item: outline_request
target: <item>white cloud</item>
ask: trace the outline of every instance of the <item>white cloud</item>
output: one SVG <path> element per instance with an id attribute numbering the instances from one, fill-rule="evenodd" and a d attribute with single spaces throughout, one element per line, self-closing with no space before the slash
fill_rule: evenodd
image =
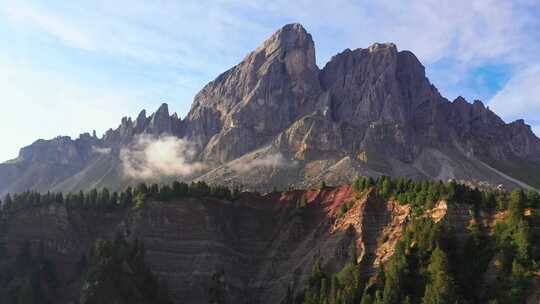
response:
<path id="1" fill-rule="evenodd" d="M 164 176 L 187 176 L 202 170 L 205 168 L 204 164 L 194 161 L 195 149 L 193 144 L 185 140 L 172 136 L 163 136 L 156 138 L 149 135 L 139 135 L 130 146 L 122 148 L 120 152 L 120 157 L 122 164 L 123 174 L 127 177 L 143 180 L 154 179 Z"/>
<path id="2" fill-rule="evenodd" d="M 106 155 L 111 153 L 112 149 L 107 147 L 98 147 L 92 146 L 92 153 L 93 153 L 101 155 Z"/>
<path id="3" fill-rule="evenodd" d="M 151 2 L 118 0 L 114 1 L 79 3 L 73 5 L 65 4 L 53 9 L 45 5 L 38 4 L 34 1 L 28 1 L 23 4 L 18 2 L 8 2 L 0 8 L 15 25 L 39 30 L 54 37 L 67 46 L 93 52 L 128 58 L 132 60 L 159 65 L 164 64 L 173 65 L 178 68 L 202 72 L 211 71 L 216 74 L 223 69 L 222 60 L 229 57 L 226 61 L 230 64 L 231 60 L 238 60 L 234 54 L 238 54 L 242 44 L 251 37 L 247 33 L 260 31 L 261 27 L 254 23 L 234 16 L 234 6 L 227 3 L 208 3 L 197 1 L 169 1 Z"/>
<path id="4" fill-rule="evenodd" d="M 314 34 L 319 54 L 319 63 L 323 64 L 332 55 L 345 48 L 366 47 L 376 41 L 393 41 L 402 49 L 412 50 L 426 65 L 444 59 L 455 60 L 444 81 L 458 82 L 461 78 L 456 76 L 484 63 L 492 61 L 522 62 L 531 57 L 537 57 L 540 50 L 540 39 L 531 36 L 540 24 L 534 11 L 540 8 L 540 4 L 533 1 L 467 0 L 364 1 L 340 0 L 322 2 L 277 0 L 272 2 L 239 0 L 203 2 L 199 1 L 168 1 L 152 2 L 119 0 L 115 1 L 80 3 L 73 5 L 61 5 L 54 10 L 31 1 L 24 5 L 17 2 L 8 2 L 3 9 L 19 24 L 36 27 L 58 38 L 68 46 L 120 56 L 125 56 L 139 61 L 171 65 L 213 77 L 239 60 L 278 27 L 288 22 L 300 21 Z"/>
<path id="5" fill-rule="evenodd" d="M 535 54 L 534 49 L 538 50 L 538 42 L 531 40 L 530 35 L 538 21 L 530 7 L 532 2 L 493 0 L 454 0 L 366 1 L 360 4 L 356 1 L 346 0 L 329 1 L 315 5 L 310 1 L 292 1 L 278 0 L 270 8 L 273 15 L 288 15 L 290 19 L 297 20 L 316 30 L 333 30 L 339 35 L 328 35 L 326 39 L 331 39 L 344 47 L 365 47 L 376 41 L 393 41 L 402 49 L 410 49 L 426 63 L 431 63 L 446 57 L 451 57 L 469 65 L 476 65 L 487 60 L 510 55 L 506 60 L 519 60 L 524 51 L 529 55 Z M 261 10 L 266 10 L 270 7 L 257 2 L 254 6 Z M 514 51 L 521 51 L 516 55 Z"/>
<path id="6" fill-rule="evenodd" d="M 42 30 L 59 39 L 70 46 L 86 50 L 95 50 L 94 41 L 85 33 L 79 29 L 77 27 L 74 23 L 63 16 L 60 16 L 47 10 L 39 10 L 34 7 L 27 5 L 22 2 L 10 2 L 4 6 L 7 16 L 15 22 L 34 26 Z"/>
<path id="7" fill-rule="evenodd" d="M 295 162 L 290 162 L 285 159 L 281 153 L 277 153 L 275 154 L 267 155 L 261 158 L 257 158 L 249 161 L 244 161 L 240 160 L 235 162 L 231 165 L 231 169 L 239 173 L 243 174 L 256 169 L 273 168 L 277 168 L 291 166 L 295 165 Z"/>
<path id="8" fill-rule="evenodd" d="M 277 0 L 272 2 L 239 0 L 205 2 L 188 0 L 184 1 L 163 1 L 155 2 L 118 0 L 114 1 L 79 3 L 72 5 L 61 5 L 54 10 L 31 1 L 22 4 L 10 1 L 1 8 L 19 24 L 37 27 L 73 47 L 128 57 L 160 64 L 173 64 L 179 67 L 215 74 L 240 59 L 270 33 L 286 22 L 300 21 L 315 35 L 317 46 L 323 55 L 319 62 L 324 64 L 328 57 L 345 48 L 366 47 L 376 41 L 393 41 L 402 49 L 410 49 L 425 63 L 429 64 L 445 58 L 455 59 L 460 64 L 469 68 L 477 66 L 490 60 L 519 61 L 538 54 L 540 42 L 531 36 L 539 22 L 534 12 L 540 5 L 534 1 L 462 0 L 363 1 L 341 0 L 320 2 Z"/>
<path id="9" fill-rule="evenodd" d="M 529 66 L 517 72 L 515 76 L 506 84 L 504 88 L 493 97 L 489 103 L 490 108 L 507 119 L 512 120 L 525 117 L 530 119 L 532 124 L 540 124 L 540 62 L 535 65 Z"/>

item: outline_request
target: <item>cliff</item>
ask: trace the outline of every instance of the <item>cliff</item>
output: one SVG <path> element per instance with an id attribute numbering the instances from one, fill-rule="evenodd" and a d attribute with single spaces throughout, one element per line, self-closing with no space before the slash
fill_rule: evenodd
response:
<path id="1" fill-rule="evenodd" d="M 355 259 L 366 279 L 371 275 L 393 255 L 397 242 L 403 239 L 407 226 L 413 218 L 411 205 L 383 199 L 373 188 L 357 194 L 348 185 L 335 188 L 278 192 L 262 195 L 245 192 L 233 201 L 211 197 L 175 199 L 167 202 L 149 201 L 140 209 L 124 208 L 108 209 L 70 207 L 60 203 L 26 208 L 2 217 L 1 240 L 6 248 L 6 256 L 14 258 L 24 241 L 29 241 L 34 255 L 43 247 L 44 255 L 52 259 L 58 274 L 55 303 L 70 303 L 78 299 L 83 277 L 78 266 L 82 258 L 87 256 L 93 242 L 98 238 L 111 239 L 119 233 L 129 238 L 144 241 L 146 252 L 146 260 L 155 274 L 166 281 L 175 303 L 208 303 L 218 289 L 222 297 L 219 303 L 281 303 L 290 293 L 301 295 L 313 265 L 319 261 L 326 272 L 333 273 L 340 271 L 351 259 L 351 247 L 355 247 Z M 465 206 L 440 201 L 426 216 L 455 230 L 460 243 L 464 245 L 473 216 Z"/>

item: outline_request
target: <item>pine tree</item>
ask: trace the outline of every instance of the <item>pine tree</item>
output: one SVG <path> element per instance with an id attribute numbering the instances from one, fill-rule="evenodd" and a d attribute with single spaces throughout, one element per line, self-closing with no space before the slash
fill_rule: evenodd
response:
<path id="1" fill-rule="evenodd" d="M 356 242 L 354 241 L 350 244 L 348 252 L 349 263 L 353 264 L 351 265 L 356 265 L 357 263 L 357 253 Z"/>
<path id="2" fill-rule="evenodd" d="M 140 192 L 136 194 L 133 200 L 134 202 L 134 206 L 133 208 L 137 210 L 143 208 L 145 204 L 146 200 L 146 195 L 143 193 Z"/>
<path id="3" fill-rule="evenodd" d="M 509 214 L 511 222 L 512 221 L 517 221 L 523 217 L 523 213 L 525 204 L 525 199 L 523 191 L 520 189 L 515 189 L 510 193 L 508 211 L 509 209 Z"/>
<path id="4" fill-rule="evenodd" d="M 401 242 L 396 245 L 396 251 L 393 257 L 388 262 L 385 268 L 384 277 L 384 284 L 383 299 L 385 304 L 399 303 L 401 301 L 404 294 L 405 274 L 407 271 L 407 260 L 405 254 L 404 244 L 405 243 Z"/>
<path id="5" fill-rule="evenodd" d="M 539 208 L 540 206 L 540 196 L 538 192 L 534 190 L 530 189 L 527 193 L 527 206 L 530 207 L 535 208 Z"/>
<path id="6" fill-rule="evenodd" d="M 364 294 L 360 303 L 363 304 L 372 304 L 373 302 L 372 298 L 370 294 Z"/>
<path id="7" fill-rule="evenodd" d="M 512 303 L 525 303 L 525 296 L 527 293 L 527 289 L 529 284 L 528 279 L 528 275 L 525 267 L 516 260 L 514 260 L 512 264 L 512 270 L 510 278 L 510 291 L 509 289 L 510 301 Z"/>
<path id="8" fill-rule="evenodd" d="M 392 190 L 393 187 L 391 179 L 388 177 L 384 176 L 382 177 L 381 178 L 381 183 L 380 181 L 381 186 L 380 190 L 381 194 L 384 198 L 389 198 L 392 193 L 393 189 Z"/>
<path id="9" fill-rule="evenodd" d="M 428 270 L 429 277 L 424 296 L 422 300 L 422 304 L 454 304 L 457 299 L 453 279 L 448 273 L 448 261 L 445 253 L 437 246 L 432 253 Z"/>
<path id="10" fill-rule="evenodd" d="M 4 201 L 3 209 L 8 210 L 9 210 L 13 207 L 13 203 L 10 193 L 6 194 Z"/>
<path id="11" fill-rule="evenodd" d="M 376 304 L 382 304 L 384 303 L 383 299 L 383 295 L 381 291 L 382 290 L 377 290 L 375 294 L 375 299 L 373 303 Z"/>
<path id="12" fill-rule="evenodd" d="M 366 179 L 362 177 L 357 177 L 354 181 L 352 187 L 353 191 L 356 193 L 361 193 L 365 188 Z"/>
<path id="13" fill-rule="evenodd" d="M 516 229 L 513 235 L 513 242 L 516 249 L 517 257 L 521 261 L 528 261 L 530 256 L 529 254 L 530 250 L 530 242 L 531 236 L 530 229 L 528 223 L 524 220 L 520 220 L 517 225 Z"/>

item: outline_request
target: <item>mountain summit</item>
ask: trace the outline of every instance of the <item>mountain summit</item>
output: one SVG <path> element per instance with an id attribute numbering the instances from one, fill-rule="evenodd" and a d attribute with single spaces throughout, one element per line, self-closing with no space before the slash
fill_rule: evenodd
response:
<path id="1" fill-rule="evenodd" d="M 135 120 L 123 118 L 119 127 L 108 131 L 101 139 L 84 133 L 79 139 L 60 137 L 48 141 L 40 140 L 22 149 L 18 158 L 0 165 L 0 194 L 28 189 L 73 191 L 104 186 L 117 189 L 143 178 L 158 181 L 169 179 L 199 180 L 228 185 L 243 185 L 248 188 L 266 190 L 273 187 L 310 186 L 324 180 L 329 183 L 347 182 L 357 175 L 378 176 L 382 175 L 405 176 L 417 179 L 448 179 L 471 180 L 509 187 L 540 187 L 540 178 L 535 174 L 540 168 L 540 141 L 522 120 L 507 124 L 480 101 L 468 102 L 461 97 L 451 102 L 442 96 L 425 75 L 425 69 L 413 53 L 399 50 L 393 43 L 376 43 L 367 48 L 347 49 L 336 55 L 320 70 L 316 64 L 314 43 L 310 34 L 299 24 L 289 24 L 281 28 L 239 63 L 206 85 L 195 97 L 190 111 L 184 119 L 169 114 L 166 103 L 148 118 L 144 109 Z M 173 156 L 170 162 L 171 168 L 185 166 L 175 171 L 161 165 L 153 168 L 153 151 L 161 151 L 163 157 Z M 126 174 L 127 165 L 138 170 L 152 169 L 153 174 L 141 176 Z M 196 170 L 184 168 L 194 163 Z"/>

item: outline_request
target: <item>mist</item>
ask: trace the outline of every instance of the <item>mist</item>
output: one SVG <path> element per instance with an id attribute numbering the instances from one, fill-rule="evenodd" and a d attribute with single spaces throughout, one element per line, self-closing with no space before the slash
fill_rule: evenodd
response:
<path id="1" fill-rule="evenodd" d="M 277 153 L 275 154 L 267 155 L 267 156 L 249 161 L 240 161 L 235 163 L 231 165 L 231 169 L 232 169 L 239 173 L 245 173 L 252 170 L 256 169 L 265 168 L 274 168 L 292 166 L 296 164 L 294 162 L 290 162 L 285 159 L 281 153 Z"/>
<path id="2" fill-rule="evenodd" d="M 194 145 L 190 142 L 170 135 L 155 137 L 148 135 L 138 135 L 130 146 L 122 148 L 119 155 L 122 163 L 122 172 L 125 177 L 144 180 L 162 177 L 177 176 L 188 176 L 204 169 L 204 163 L 192 161 L 196 153 Z"/>
<path id="3" fill-rule="evenodd" d="M 111 148 L 104 147 L 100 147 L 92 146 L 92 153 L 102 155 L 106 155 L 111 153 Z"/>

